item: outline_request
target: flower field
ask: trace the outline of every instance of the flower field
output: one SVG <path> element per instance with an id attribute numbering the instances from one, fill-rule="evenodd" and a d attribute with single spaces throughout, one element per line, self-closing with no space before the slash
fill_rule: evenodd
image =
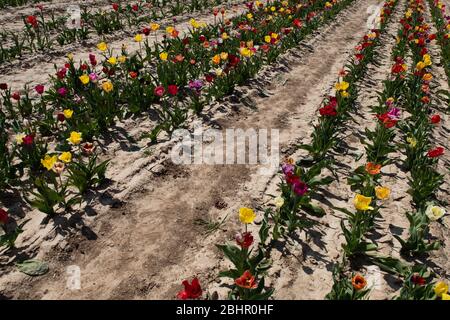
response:
<path id="1" fill-rule="evenodd" d="M 226 0 L 107 0 L 65 1 L 6 0 L 1 2 L 0 55 L 0 297 L 6 299 L 203 299 L 258 300 L 277 299 L 380 300 L 450 300 L 449 277 L 450 127 L 450 3 L 446 0 L 273 0 L 248 1 Z M 177 162 L 173 160 L 183 132 L 238 129 L 245 131 L 277 129 L 279 146 L 276 168 L 268 173 L 263 163 L 239 163 Z M 213 140 L 205 136 L 192 149 L 206 151 Z M 257 139 L 259 152 L 268 143 Z"/>

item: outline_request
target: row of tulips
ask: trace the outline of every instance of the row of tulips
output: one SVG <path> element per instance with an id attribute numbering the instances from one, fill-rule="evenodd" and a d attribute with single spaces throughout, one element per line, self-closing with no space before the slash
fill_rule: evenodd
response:
<path id="1" fill-rule="evenodd" d="M 147 24 L 151 21 L 158 21 L 170 17 L 174 17 L 180 14 L 202 10 L 223 4 L 224 0 L 191 0 L 191 2 L 179 4 L 180 8 L 176 9 L 172 3 L 166 3 L 166 7 L 147 7 L 145 2 L 137 2 L 133 4 L 126 3 L 122 5 L 119 1 L 112 4 L 110 9 L 106 11 L 97 11 L 89 10 L 87 6 L 82 6 L 81 17 L 80 21 L 74 20 L 65 15 L 56 17 L 53 9 L 47 14 L 42 5 L 37 5 L 37 14 L 23 17 L 24 27 L 23 32 L 19 33 L 7 30 L 0 32 L 0 37 L 3 41 L 0 45 L 0 63 L 8 62 L 27 53 L 51 50 L 55 48 L 56 43 L 61 46 L 71 43 L 88 39 L 93 32 L 98 35 L 108 35 L 115 31 L 127 28 L 136 31 L 142 24 Z M 220 12 L 223 18 L 225 8 L 214 9 L 215 14 Z"/>
<path id="2" fill-rule="evenodd" d="M 441 1 L 438 0 L 428 1 L 429 4 L 434 23 L 437 29 L 437 38 L 441 48 L 442 58 L 442 64 L 446 72 L 448 81 L 450 86 L 450 15 L 447 15 L 446 8 L 445 4 Z"/>
<path id="3" fill-rule="evenodd" d="M 400 242 L 404 251 L 411 253 L 421 253 L 439 248 L 439 242 L 430 242 L 428 231 L 430 222 L 439 220 L 444 214 L 445 210 L 439 206 L 439 201 L 436 197 L 436 193 L 443 181 L 443 175 L 436 170 L 438 158 L 445 152 L 443 147 L 433 145 L 432 133 L 435 126 L 439 125 L 441 115 L 431 113 L 435 104 L 432 95 L 432 63 L 428 47 L 431 41 L 435 41 L 436 35 L 430 33 L 430 27 L 426 22 L 424 17 L 425 3 L 418 1 L 411 16 L 411 30 L 408 37 L 414 68 L 407 77 L 404 108 L 410 116 L 402 122 L 400 127 L 406 143 L 402 144 L 406 154 L 404 168 L 410 172 L 409 185 L 415 212 L 406 214 L 410 223 L 409 237 L 406 241 L 396 237 Z"/>
<path id="4" fill-rule="evenodd" d="M 52 175 L 62 160 L 58 158 L 68 152 L 78 154 L 73 148 L 92 149 L 96 137 L 114 123 L 117 117 L 122 118 L 128 113 L 148 110 L 152 103 L 159 102 L 161 118 L 167 115 L 171 127 L 182 124 L 187 115 L 186 100 L 186 92 L 201 101 L 203 91 L 209 91 L 209 97 L 215 97 L 218 89 L 226 83 L 228 90 L 255 73 L 265 60 L 263 51 L 256 56 L 256 41 L 263 41 L 268 49 L 289 44 L 283 40 L 288 39 L 291 47 L 296 39 L 287 37 L 291 35 L 297 38 L 302 37 L 333 17 L 337 12 L 352 2 L 348 0 L 329 7 L 325 1 L 319 1 L 304 8 L 298 1 L 285 2 L 275 2 L 265 7 L 259 2 L 255 3 L 256 7 L 250 6 L 248 12 L 226 23 L 222 21 L 212 26 L 205 26 L 193 20 L 193 28 L 191 36 L 180 38 L 175 28 L 171 27 L 166 30 L 171 38 L 154 48 L 160 52 L 156 57 L 129 56 L 124 48 L 118 57 L 112 55 L 104 42 L 97 47 L 105 54 L 105 61 L 99 65 L 95 56 L 91 55 L 89 61 L 77 67 L 71 55 L 65 67 L 57 69 L 52 86 L 48 91 L 41 85 L 34 87 L 39 99 L 33 100 L 27 89 L 23 93 L 11 91 L 6 84 L 0 84 L 3 106 L 0 114 L 2 127 L 0 131 L 2 140 L 6 142 L 1 159 L 0 177 L 3 188 L 19 183 L 21 177 L 29 178 L 30 186 L 22 191 L 32 191 L 35 197 L 28 201 L 36 208 L 51 215 L 55 213 L 54 207 L 69 207 L 75 201 L 66 201 L 66 195 L 75 187 L 82 193 L 103 179 L 106 163 L 97 164 L 97 158 L 92 154 L 92 160 L 76 163 L 83 166 L 83 170 L 73 170 L 72 165 L 67 167 L 63 174 L 69 174 L 62 183 Z M 258 38 L 253 21 L 265 21 L 266 31 L 274 41 L 270 44 Z M 223 68 L 228 68 L 221 76 L 209 72 L 214 64 L 219 69 L 213 60 L 218 53 Z M 290 26 L 286 36 L 266 30 L 279 31 L 286 24 Z M 307 19 L 305 30 L 301 27 L 301 22 L 294 16 L 300 16 Z M 320 11 L 324 16 L 320 22 L 314 18 Z M 220 30 L 221 43 L 213 36 Z M 157 65 L 144 67 L 148 59 Z M 158 70 L 159 79 L 152 74 L 153 67 Z M 11 144 L 10 133 L 15 133 L 15 138 Z M 243 38 L 247 41 L 240 47 Z M 96 71 L 103 65 L 101 72 Z"/>
<path id="5" fill-rule="evenodd" d="M 387 155 L 397 149 L 392 142 L 395 136 L 396 126 L 402 130 L 408 127 L 407 123 L 410 119 L 401 120 L 399 105 L 408 106 L 414 104 L 407 99 L 413 95 L 414 88 L 406 74 L 408 67 L 402 62 L 409 47 L 417 56 L 413 61 L 417 62 L 413 77 L 422 78 L 431 64 L 431 59 L 427 52 L 425 38 L 432 42 L 432 38 L 424 31 L 428 30 L 421 14 L 424 10 L 422 1 L 410 1 L 405 16 L 401 21 L 402 25 L 396 46 L 393 51 L 396 60 L 391 72 L 395 75 L 393 79 L 388 79 L 384 84 L 384 89 L 379 98 L 380 104 L 372 109 L 377 112 L 378 123 L 376 129 L 377 135 L 367 130 L 366 140 L 370 141 L 366 144 L 366 155 L 368 159 L 373 161 L 371 167 L 366 166 L 366 171 L 372 176 L 364 185 L 357 185 L 362 195 L 360 201 L 355 201 L 355 207 L 366 214 L 367 220 L 372 221 L 377 210 L 382 209 L 374 199 L 383 200 L 389 197 L 390 189 L 382 186 L 374 186 L 371 182 L 377 183 L 380 179 L 382 165 L 393 162 Z M 397 259 L 377 255 L 372 253 L 368 256 L 370 260 L 377 264 L 385 270 L 391 272 L 404 278 L 403 285 L 397 298 L 404 300 L 437 299 L 445 299 L 449 297 L 447 293 L 448 287 L 445 281 L 433 281 L 435 274 L 422 265 L 409 266 Z M 420 238 L 420 247 L 426 246 L 423 240 L 423 226 L 415 225 L 411 222 L 416 220 L 413 215 L 407 215 L 411 223 L 410 238 L 416 240 Z M 403 249 L 411 250 L 404 244 L 414 242 L 410 240 L 406 242 L 395 236 L 402 243 Z M 436 122 L 436 117 L 427 118 L 427 122 Z M 424 91 L 428 94 L 429 90 L 422 91 L 418 96 L 422 99 Z M 354 178 L 348 180 L 354 188 Z M 428 82 L 419 87 L 425 89 Z M 410 108 L 406 107 L 406 112 L 413 112 Z M 414 186 L 412 186 L 412 194 L 414 194 Z M 424 219 L 430 219 L 425 214 Z M 380 116 L 379 112 L 387 116 Z M 421 153 L 426 153 L 423 149 Z"/>

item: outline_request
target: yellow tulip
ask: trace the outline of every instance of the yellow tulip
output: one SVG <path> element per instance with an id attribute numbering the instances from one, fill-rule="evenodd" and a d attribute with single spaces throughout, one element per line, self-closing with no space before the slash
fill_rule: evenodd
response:
<path id="1" fill-rule="evenodd" d="M 390 195 L 390 189 L 386 187 L 378 186 L 376 186 L 375 189 L 375 191 L 377 199 L 382 200 L 388 199 Z"/>
<path id="2" fill-rule="evenodd" d="M 160 26 L 160 25 L 156 23 L 152 23 L 151 22 L 150 27 L 152 31 L 156 31 L 159 30 Z"/>
<path id="3" fill-rule="evenodd" d="M 168 57 L 168 53 L 164 52 L 161 52 L 159 56 L 162 61 L 166 61 Z"/>
<path id="4" fill-rule="evenodd" d="M 444 293 L 443 293 L 441 297 L 442 300 L 450 300 L 450 294 Z"/>
<path id="5" fill-rule="evenodd" d="M 67 163 L 71 162 L 72 158 L 72 154 L 69 152 L 64 152 L 57 158 L 60 160 L 66 163 Z"/>
<path id="6" fill-rule="evenodd" d="M 137 34 L 136 36 L 135 34 L 134 40 L 137 42 L 142 42 L 143 38 L 142 34 Z"/>
<path id="7" fill-rule="evenodd" d="M 120 63 L 124 63 L 126 60 L 127 59 L 125 55 L 124 57 L 123 55 L 119 57 L 118 56 L 118 60 Z"/>
<path id="8" fill-rule="evenodd" d="M 73 131 L 70 133 L 70 137 L 66 140 L 69 142 L 74 145 L 77 145 L 81 143 L 82 139 L 82 133 L 77 132 Z M 55 162 L 56 160 L 56 155 L 55 157 Z"/>
<path id="9" fill-rule="evenodd" d="M 406 139 L 409 144 L 411 148 L 415 148 L 417 144 L 417 140 L 413 137 L 407 137 L 407 139 Z"/>
<path id="10" fill-rule="evenodd" d="M 421 61 L 416 64 L 416 69 L 420 71 L 426 67 L 425 63 Z"/>
<path id="11" fill-rule="evenodd" d="M 346 91 L 349 87 L 349 83 L 344 81 L 343 81 L 341 82 L 340 82 L 335 85 L 335 89 L 338 91 Z"/>
<path id="12" fill-rule="evenodd" d="M 225 40 L 229 39 L 229 37 L 227 33 L 222 33 L 221 37 L 224 41 Z"/>
<path id="13" fill-rule="evenodd" d="M 115 57 L 111 57 L 107 60 L 108 62 L 108 63 L 112 64 L 110 65 L 115 65 L 117 63 L 117 59 Z"/>
<path id="14" fill-rule="evenodd" d="M 367 197 L 360 194 L 357 194 L 354 199 L 354 205 L 356 209 L 362 211 L 373 210 L 374 208 L 370 206 L 372 199 L 371 197 Z"/>
<path id="15" fill-rule="evenodd" d="M 249 12 L 246 16 L 248 20 L 252 20 L 253 19 L 253 15 L 250 13 Z"/>
<path id="16" fill-rule="evenodd" d="M 65 118 L 68 119 L 72 118 L 74 111 L 70 109 L 65 109 L 63 112 Z"/>
<path id="17" fill-rule="evenodd" d="M 433 78 L 432 74 L 428 73 L 427 73 L 423 75 L 422 79 L 425 81 L 431 81 Z"/>
<path id="18" fill-rule="evenodd" d="M 266 43 L 270 43 L 271 41 L 271 37 L 267 35 L 267 36 L 264 37 L 264 39 Z"/>
<path id="19" fill-rule="evenodd" d="M 216 55 L 212 58 L 212 62 L 215 64 L 219 64 L 221 60 L 220 55 L 216 54 L 218 55 Z"/>
<path id="20" fill-rule="evenodd" d="M 110 82 L 112 81 L 106 81 L 102 83 L 102 89 L 106 92 L 108 93 L 112 91 L 113 89 L 114 88 L 112 83 Z"/>
<path id="21" fill-rule="evenodd" d="M 88 75 L 84 74 L 79 77 L 79 78 L 81 82 L 85 85 L 87 85 L 89 83 L 90 79 Z"/>
<path id="22" fill-rule="evenodd" d="M 103 52 L 107 50 L 108 47 L 106 43 L 104 42 L 99 42 L 101 43 L 97 44 L 97 48 L 101 51 L 103 51 Z"/>
<path id="23" fill-rule="evenodd" d="M 226 60 L 228 59 L 228 53 L 224 52 L 223 51 L 220 55 L 220 58 L 225 61 Z"/>
<path id="24" fill-rule="evenodd" d="M 252 209 L 244 207 L 243 207 L 239 209 L 239 217 L 241 222 L 247 224 L 249 224 L 253 222 L 256 217 L 256 215 Z"/>
<path id="25" fill-rule="evenodd" d="M 444 281 L 438 281 L 435 285 L 434 290 L 435 294 L 439 297 L 443 296 L 442 295 L 447 293 L 449 288 L 446 282 Z"/>
<path id="26" fill-rule="evenodd" d="M 45 155 L 44 159 L 41 159 L 41 163 L 48 171 L 52 170 L 53 167 L 57 161 L 57 157 L 56 155 L 52 156 L 48 155 Z"/>
<path id="27" fill-rule="evenodd" d="M 349 95 L 350 94 L 346 91 L 342 91 L 341 94 L 342 97 L 347 98 Z"/>

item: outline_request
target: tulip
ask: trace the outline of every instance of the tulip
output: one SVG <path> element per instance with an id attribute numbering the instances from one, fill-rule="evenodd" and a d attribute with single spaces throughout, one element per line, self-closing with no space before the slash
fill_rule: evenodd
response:
<path id="1" fill-rule="evenodd" d="M 79 77 L 79 78 L 83 85 L 87 85 L 89 83 L 90 79 L 90 77 L 88 75 L 84 74 Z"/>
<path id="2" fill-rule="evenodd" d="M 0 225 L 2 225 L 7 224 L 7 223 L 9 219 L 8 212 L 3 209 L 0 208 Z"/>
<path id="3" fill-rule="evenodd" d="M 245 207 L 243 207 L 239 209 L 239 218 L 242 223 L 247 224 L 253 223 L 253 222 L 256 217 L 256 215 L 252 209 Z"/>
<path id="4" fill-rule="evenodd" d="M 375 175 L 380 173 L 381 171 L 381 167 L 383 167 L 379 164 L 377 164 L 370 162 L 369 161 L 366 165 L 365 169 L 367 173 L 369 173 L 371 175 Z"/>
<path id="5" fill-rule="evenodd" d="M 44 90 L 44 86 L 42 85 L 36 85 L 35 88 L 36 92 L 41 95 L 43 94 Z"/>
<path id="6" fill-rule="evenodd" d="M 433 115 L 430 119 L 430 122 L 433 124 L 438 124 L 441 120 L 441 118 L 439 114 L 437 114 Z"/>
<path id="7" fill-rule="evenodd" d="M 92 143 L 86 142 L 82 147 L 82 149 L 83 153 L 87 155 L 91 155 L 93 153 L 94 149 L 94 145 Z"/>
<path id="8" fill-rule="evenodd" d="M 274 203 L 277 209 L 278 207 L 278 209 L 281 208 L 283 206 L 285 201 L 283 197 L 279 196 L 274 199 Z"/>
<path id="9" fill-rule="evenodd" d="M 64 97 L 67 93 L 68 92 L 66 88 L 62 87 L 57 90 L 57 91 L 60 96 Z"/>
<path id="10" fill-rule="evenodd" d="M 52 170 L 54 172 L 58 175 L 61 175 L 65 168 L 65 164 L 61 162 L 56 162 L 53 167 Z"/>
<path id="11" fill-rule="evenodd" d="M 41 164 L 49 171 L 53 169 L 53 167 L 57 161 L 57 155 L 51 156 L 47 154 L 48 155 L 45 155 L 44 159 L 41 159 Z"/>
<path id="12" fill-rule="evenodd" d="M 165 90 L 163 86 L 157 86 L 156 88 L 155 86 L 154 93 L 155 95 L 159 97 L 162 97 L 164 95 L 165 91 Z"/>
<path id="13" fill-rule="evenodd" d="M 252 244 L 254 239 L 250 232 L 243 232 L 245 233 L 240 233 L 235 236 L 236 243 L 240 246 L 245 249 L 250 247 Z"/>
<path id="14" fill-rule="evenodd" d="M 77 145 L 81 143 L 82 139 L 82 133 L 77 132 L 73 131 L 70 133 L 70 137 L 66 140 L 69 142 L 74 145 Z"/>
<path id="15" fill-rule="evenodd" d="M 431 205 L 428 205 L 425 211 L 425 215 L 432 221 L 436 221 L 438 220 L 446 214 L 445 209 L 441 208 L 441 207 L 430 204 Z"/>
<path id="16" fill-rule="evenodd" d="M 74 111 L 70 109 L 65 109 L 63 112 L 63 114 L 65 118 L 65 119 L 69 119 L 72 118 Z"/>
<path id="17" fill-rule="evenodd" d="M 34 135 L 30 135 L 32 134 L 28 135 L 27 134 L 24 138 L 23 136 L 23 144 L 27 146 L 29 146 L 33 144 L 34 140 Z"/>
<path id="18" fill-rule="evenodd" d="M 168 55 L 169 54 L 165 52 L 161 52 L 159 56 L 162 61 L 167 61 Z"/>
<path id="19" fill-rule="evenodd" d="M 390 195 L 390 189 L 386 187 L 376 186 L 375 188 L 375 192 L 377 199 L 382 200 L 388 199 Z"/>
<path id="20" fill-rule="evenodd" d="M 374 208 L 370 206 L 372 199 L 371 197 L 367 197 L 359 194 L 357 194 L 354 199 L 354 205 L 356 209 L 362 211 L 373 210 Z"/>
<path id="21" fill-rule="evenodd" d="M 432 149 L 428 151 L 427 156 L 430 158 L 435 158 L 440 156 L 444 154 L 444 148 L 442 147 L 437 147 L 434 149 Z"/>
<path id="22" fill-rule="evenodd" d="M 108 47 L 106 43 L 104 42 L 99 42 L 101 43 L 97 44 L 97 48 L 101 51 L 103 52 L 107 50 Z"/>
<path id="23" fill-rule="evenodd" d="M 19 101 L 20 99 L 20 93 L 18 92 L 14 92 L 11 96 L 14 100 Z"/>
<path id="24" fill-rule="evenodd" d="M 362 276 L 357 274 L 353 277 L 352 278 L 352 285 L 354 289 L 358 291 L 365 288 L 367 284 L 367 283 L 366 279 Z"/>
<path id="25" fill-rule="evenodd" d="M 111 92 L 114 88 L 114 87 L 111 81 L 108 80 L 108 81 L 103 82 L 102 85 L 102 89 L 107 93 Z"/>
<path id="26" fill-rule="evenodd" d="M 413 274 L 411 278 L 411 282 L 412 282 L 417 285 L 419 285 L 421 286 L 426 284 L 426 282 L 425 278 L 424 278 L 417 273 L 416 273 L 414 274 Z"/>
<path id="27" fill-rule="evenodd" d="M 178 87 L 175 85 L 169 85 L 168 88 L 168 92 L 169 94 L 174 96 L 177 95 L 178 91 Z"/>
<path id="28" fill-rule="evenodd" d="M 184 280 L 182 283 L 185 289 L 181 291 L 177 294 L 177 298 L 183 300 L 192 299 L 196 299 L 202 296 L 202 291 L 198 278 L 194 278 L 190 284 L 188 280 Z"/>
<path id="29" fill-rule="evenodd" d="M 68 163 L 71 162 L 72 158 L 72 154 L 69 152 L 64 152 L 57 158 L 60 160 L 64 162 L 64 163 Z"/>
<path id="30" fill-rule="evenodd" d="M 242 274 L 242 276 L 236 279 L 235 280 L 235 284 L 240 287 L 247 289 L 253 289 L 257 287 L 256 279 L 255 278 L 248 269 Z"/>
<path id="31" fill-rule="evenodd" d="M 439 297 L 440 297 L 444 294 L 447 294 L 449 287 L 445 281 L 438 281 L 435 285 L 434 290 L 435 294 Z"/>

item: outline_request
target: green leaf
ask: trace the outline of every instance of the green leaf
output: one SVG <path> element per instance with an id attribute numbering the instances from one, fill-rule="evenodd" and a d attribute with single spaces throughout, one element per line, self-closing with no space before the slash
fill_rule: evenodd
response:
<path id="1" fill-rule="evenodd" d="M 49 268 L 47 263 L 37 260 L 27 260 L 16 264 L 20 272 L 24 273 L 31 276 L 37 276 L 45 274 L 48 272 Z"/>

